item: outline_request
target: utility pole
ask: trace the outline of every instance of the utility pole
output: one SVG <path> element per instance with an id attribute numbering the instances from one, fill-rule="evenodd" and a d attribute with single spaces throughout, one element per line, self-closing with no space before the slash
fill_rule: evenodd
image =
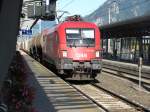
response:
<path id="1" fill-rule="evenodd" d="M 113 1 L 109 3 L 110 7 L 109 5 L 108 12 L 108 24 L 112 24 L 110 23 L 113 22 L 117 21 L 118 17 L 115 16 L 113 20 L 113 17 L 111 16 L 111 12 L 116 15 L 117 14 L 119 14 L 119 6 L 117 1 Z M 111 42 L 109 38 L 108 41 L 108 52 L 111 52 L 112 50 L 110 45 L 112 44 L 110 44 Z M 115 44 L 115 40 L 114 39 L 113 44 Z M 113 51 L 115 51 L 115 48 L 113 48 Z"/>
<path id="2" fill-rule="evenodd" d="M 111 19 L 110 12 L 110 8 L 109 6 L 108 12 L 109 16 L 108 14 L 109 20 L 109 25 L 111 23 Z"/>

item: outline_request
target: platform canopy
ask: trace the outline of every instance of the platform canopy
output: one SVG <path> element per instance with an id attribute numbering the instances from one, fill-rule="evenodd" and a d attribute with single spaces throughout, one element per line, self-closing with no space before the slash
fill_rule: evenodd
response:
<path id="1" fill-rule="evenodd" d="M 144 16 L 133 18 L 128 20 L 122 21 L 115 23 L 110 24 L 102 26 L 100 26 L 100 29 L 102 33 L 102 38 L 106 39 L 107 38 L 116 38 L 131 37 L 137 37 L 146 36 L 150 36 L 150 15 L 144 15 Z"/>
<path id="2" fill-rule="evenodd" d="M 22 13 L 22 17 L 20 21 L 20 28 L 28 29 L 28 28 L 30 29 L 36 24 L 39 19 L 51 21 L 54 21 L 56 16 L 56 1 L 58 0 L 23 0 Z"/>
<path id="3" fill-rule="evenodd" d="M 21 18 L 20 21 L 20 28 L 26 29 L 31 27 L 31 26 L 34 22 L 34 20 L 33 19 L 29 19 L 27 16 L 28 11 L 27 13 L 28 9 L 27 11 L 27 3 L 31 1 L 34 1 L 32 0 L 23 0 L 22 13 L 23 15 L 24 13 L 24 18 Z"/>

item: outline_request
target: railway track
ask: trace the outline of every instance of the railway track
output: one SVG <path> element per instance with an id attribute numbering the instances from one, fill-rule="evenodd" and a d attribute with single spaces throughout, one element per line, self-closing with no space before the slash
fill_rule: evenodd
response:
<path id="1" fill-rule="evenodd" d="M 109 92 L 106 90 L 97 86 L 93 83 L 91 84 L 77 85 L 69 84 L 73 87 L 78 91 L 81 93 L 96 104 L 98 106 L 104 110 L 104 111 L 109 112 L 149 112 L 149 110 L 145 109 L 145 108 L 131 102 L 126 99 L 121 98 L 113 93 Z M 46 83 L 45 81 L 42 83 Z M 51 83 L 53 83 L 52 81 Z"/>
<path id="2" fill-rule="evenodd" d="M 121 71 L 116 69 L 120 69 L 118 68 L 112 67 L 114 68 L 110 67 L 105 67 L 107 66 L 103 67 L 102 71 L 109 74 L 109 75 L 113 75 L 123 78 L 127 79 L 136 83 L 139 83 L 139 79 L 138 75 L 134 75 L 134 74 L 127 72 L 129 73 L 125 72 L 125 71 L 129 70 L 124 68 L 125 69 Z M 150 78 L 146 77 L 142 77 L 141 80 L 141 81 L 143 88 L 148 89 L 146 90 L 150 90 Z M 137 72 L 136 70 L 135 72 Z"/>
<path id="3" fill-rule="evenodd" d="M 101 108 L 105 110 L 107 112 L 144 112 L 146 111 L 142 108 L 136 105 L 131 104 L 131 103 L 126 101 L 125 99 L 120 99 L 122 98 L 115 96 L 117 95 L 112 94 L 106 90 L 106 91 L 103 89 L 99 87 L 95 86 L 95 84 L 85 84 L 81 85 L 70 85 L 72 86 L 77 90 L 83 94 L 85 96 L 91 100 L 97 105 Z"/>
<path id="4" fill-rule="evenodd" d="M 102 68 L 104 69 L 102 71 L 107 73 L 121 77 L 128 79 L 130 79 L 136 82 L 139 80 L 138 76 L 133 75 L 133 74 L 122 72 L 119 71 L 106 68 Z M 142 80 L 143 85 L 144 84 L 150 85 L 150 79 L 142 77 L 141 82 Z"/>
<path id="5" fill-rule="evenodd" d="M 133 102 L 122 96 L 120 96 L 116 94 L 111 92 L 112 91 L 106 90 L 106 89 L 99 86 L 94 83 L 83 85 L 75 85 L 71 83 L 68 82 L 69 84 L 70 85 L 75 88 L 75 89 L 81 93 L 96 104 L 97 105 L 105 111 L 108 112 L 149 112 L 150 110 L 141 105 L 136 103 L 137 102 Z"/>
<path id="6" fill-rule="evenodd" d="M 135 64 L 125 63 L 114 61 L 109 61 L 104 59 L 103 62 L 103 68 L 106 69 L 117 71 L 119 73 L 124 73 L 129 74 L 133 76 L 138 77 L 139 75 L 139 70 L 138 65 Z M 141 69 L 142 74 L 142 78 L 145 79 L 150 79 L 150 74 L 149 76 L 150 72 L 150 67 L 146 66 L 142 66 L 142 71 Z"/>

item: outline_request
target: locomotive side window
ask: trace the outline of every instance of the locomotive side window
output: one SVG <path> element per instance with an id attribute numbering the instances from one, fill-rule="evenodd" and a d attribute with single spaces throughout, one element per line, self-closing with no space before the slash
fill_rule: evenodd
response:
<path id="1" fill-rule="evenodd" d="M 66 36 L 67 46 L 72 47 L 94 47 L 95 45 L 95 33 L 94 29 L 87 29 L 81 28 L 83 29 L 66 29 Z"/>

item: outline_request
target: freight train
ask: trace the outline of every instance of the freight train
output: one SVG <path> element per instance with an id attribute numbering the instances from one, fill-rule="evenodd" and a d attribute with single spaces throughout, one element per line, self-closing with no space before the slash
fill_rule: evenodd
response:
<path id="1" fill-rule="evenodd" d="M 39 34 L 35 36 L 31 39 L 27 41 L 22 45 L 25 51 L 26 50 L 33 57 L 41 62 L 46 62 L 55 67 L 57 71 L 61 76 L 65 76 L 66 79 L 85 80 L 94 80 L 98 73 L 100 73 L 102 68 L 102 64 L 101 59 L 102 61 L 101 52 L 101 44 L 100 40 L 101 40 L 99 28 L 94 24 L 92 23 L 83 21 L 79 16 L 72 16 L 70 17 L 69 17 L 63 22 L 51 28 L 46 29 Z"/>

